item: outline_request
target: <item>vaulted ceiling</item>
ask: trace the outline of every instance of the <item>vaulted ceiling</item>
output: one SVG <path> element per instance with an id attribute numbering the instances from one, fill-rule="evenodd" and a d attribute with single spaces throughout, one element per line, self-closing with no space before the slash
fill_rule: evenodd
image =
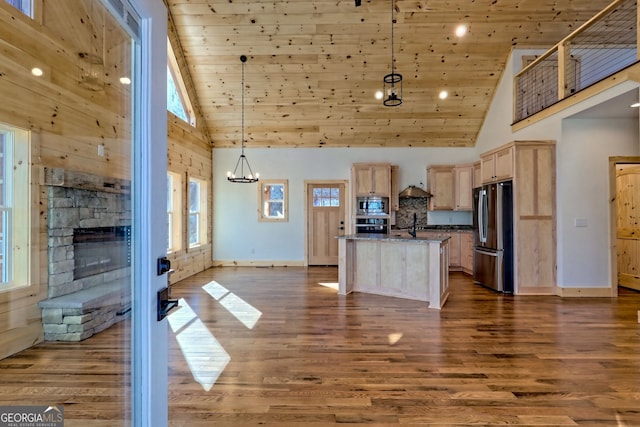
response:
<path id="1" fill-rule="evenodd" d="M 245 137 L 247 147 L 379 147 L 383 146 L 450 147 L 473 146 L 512 48 L 550 48 L 609 4 L 610 0 L 395 0 L 394 50 L 396 71 L 403 75 L 403 104 L 396 107 L 386 107 L 373 95 L 383 87 L 382 77 L 391 71 L 391 0 L 363 0 L 358 8 L 353 0 L 166 0 L 207 127 L 214 147 L 238 147 L 241 142 L 241 54 L 248 57 L 245 67 Z M 470 30 L 464 38 L 454 35 L 455 27 L 462 22 Z M 441 89 L 450 92 L 447 100 L 438 99 Z"/>

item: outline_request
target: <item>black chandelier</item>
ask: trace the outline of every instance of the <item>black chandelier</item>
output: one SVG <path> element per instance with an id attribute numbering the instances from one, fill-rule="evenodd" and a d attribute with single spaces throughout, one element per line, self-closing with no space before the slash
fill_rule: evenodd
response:
<path id="1" fill-rule="evenodd" d="M 259 178 L 259 173 L 254 174 L 244 153 L 245 146 L 244 127 L 244 105 L 245 103 L 244 98 L 245 78 L 244 65 L 247 59 L 246 55 L 241 55 L 240 59 L 242 63 L 242 102 L 241 147 L 241 154 L 234 168 L 233 172 L 229 171 L 227 173 L 227 178 L 230 182 L 239 183 L 250 183 L 257 182 Z M 245 171 L 247 171 L 248 175 L 245 175 Z"/>
<path id="2" fill-rule="evenodd" d="M 389 107 L 402 105 L 402 75 L 395 72 L 394 41 L 394 15 L 395 7 L 394 0 L 391 0 L 391 73 L 384 76 L 383 83 L 383 96 L 387 95 L 383 102 L 384 105 Z"/>

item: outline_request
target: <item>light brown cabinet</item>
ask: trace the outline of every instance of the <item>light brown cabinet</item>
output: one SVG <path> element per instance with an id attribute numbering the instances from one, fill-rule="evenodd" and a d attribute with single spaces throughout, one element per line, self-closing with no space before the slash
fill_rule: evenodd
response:
<path id="1" fill-rule="evenodd" d="M 429 201 L 429 210 L 456 210 L 467 211 L 472 209 L 473 164 L 460 164 L 458 165 L 432 165 L 427 169 L 428 181 L 428 188 L 432 196 Z"/>
<path id="2" fill-rule="evenodd" d="M 391 179 L 390 202 L 390 209 L 394 212 L 399 210 L 399 196 L 398 179 L 399 165 L 391 165 Z"/>
<path id="3" fill-rule="evenodd" d="M 473 188 L 477 188 L 482 186 L 481 164 L 480 160 L 473 163 Z"/>
<path id="4" fill-rule="evenodd" d="M 510 179 L 513 177 L 514 158 L 513 153 L 513 146 L 508 146 L 506 147 L 497 149 L 486 153 L 481 156 L 481 179 L 482 183 L 488 183 L 502 181 Z"/>
<path id="5" fill-rule="evenodd" d="M 555 141 L 515 141 L 481 155 L 483 181 L 489 174 L 497 181 L 511 178 L 513 182 L 514 213 L 513 217 L 514 241 L 514 293 L 519 294 L 557 294 L 556 259 L 556 210 L 555 206 L 556 192 L 555 177 L 556 173 L 555 156 Z M 486 173 L 487 169 L 492 163 L 495 172 Z"/>
<path id="6" fill-rule="evenodd" d="M 460 237 L 460 256 L 462 271 L 468 274 L 472 274 L 473 270 L 473 232 L 469 231 L 464 231 L 459 233 Z"/>
<path id="7" fill-rule="evenodd" d="M 473 164 L 461 164 L 454 167 L 454 210 L 469 211 L 473 209 L 472 204 L 473 204 L 472 195 L 474 171 Z"/>
<path id="8" fill-rule="evenodd" d="M 354 163 L 352 169 L 352 181 L 354 185 L 354 192 L 356 197 L 370 196 L 389 197 L 391 193 L 391 165 L 388 163 Z"/>
<path id="9" fill-rule="evenodd" d="M 421 231 L 416 233 L 418 237 L 431 238 L 440 238 L 449 237 L 449 266 L 451 271 L 460 271 L 461 263 L 461 233 L 454 231 Z"/>
<path id="10" fill-rule="evenodd" d="M 432 196 L 429 200 L 429 210 L 454 210 L 454 177 L 453 173 L 454 169 L 454 165 L 434 165 L 427 168 L 428 182 L 428 189 Z"/>

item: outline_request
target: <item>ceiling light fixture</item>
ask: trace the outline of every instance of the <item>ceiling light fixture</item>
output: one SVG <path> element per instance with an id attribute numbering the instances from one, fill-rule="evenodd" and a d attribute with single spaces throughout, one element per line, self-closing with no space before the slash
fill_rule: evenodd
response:
<path id="1" fill-rule="evenodd" d="M 244 153 L 245 146 L 244 129 L 244 92 L 245 86 L 244 69 L 247 58 L 245 55 L 241 55 L 240 59 L 242 63 L 242 100 L 241 141 L 241 154 L 236 164 L 233 172 L 229 171 L 227 173 L 227 178 L 230 182 L 239 183 L 250 183 L 257 182 L 259 177 L 258 173 L 254 174 Z M 245 175 L 245 169 L 248 171 L 248 175 Z"/>
<path id="2" fill-rule="evenodd" d="M 402 104 L 402 75 L 395 72 L 394 41 L 394 15 L 395 7 L 394 0 L 391 0 L 391 73 L 384 76 L 383 83 L 383 94 L 387 95 L 387 99 L 384 99 L 383 104 L 390 107 L 394 106 L 398 106 Z"/>
<path id="3" fill-rule="evenodd" d="M 459 37 L 465 36 L 468 30 L 467 26 L 463 24 L 461 24 L 456 27 L 455 32 L 456 36 Z"/>
<path id="4" fill-rule="evenodd" d="M 448 96 L 448 92 L 446 90 L 442 90 L 439 94 L 439 98 L 443 100 L 447 98 Z"/>
<path id="5" fill-rule="evenodd" d="M 640 102 L 632 104 L 629 106 L 632 108 L 636 108 L 640 107 Z"/>

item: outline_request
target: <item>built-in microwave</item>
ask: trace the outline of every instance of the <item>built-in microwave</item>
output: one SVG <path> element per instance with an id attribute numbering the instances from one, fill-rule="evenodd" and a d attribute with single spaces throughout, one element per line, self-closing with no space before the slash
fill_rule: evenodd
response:
<path id="1" fill-rule="evenodd" d="M 383 215 L 388 214 L 388 198 L 384 197 L 358 197 L 357 200 L 357 215 Z"/>

